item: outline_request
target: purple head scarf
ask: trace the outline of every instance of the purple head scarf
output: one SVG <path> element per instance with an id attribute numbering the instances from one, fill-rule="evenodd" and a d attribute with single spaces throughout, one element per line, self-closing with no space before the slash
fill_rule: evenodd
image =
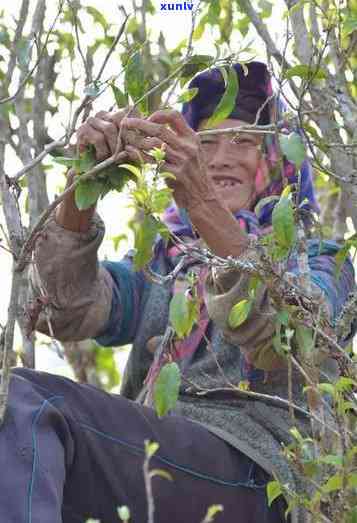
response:
<path id="1" fill-rule="evenodd" d="M 250 123 L 254 122 L 258 111 L 265 102 L 265 107 L 261 110 L 258 123 L 262 125 L 277 121 L 281 122 L 281 130 L 287 134 L 293 131 L 301 133 L 301 131 L 284 122 L 283 115 L 286 109 L 282 100 L 273 95 L 270 75 L 265 64 L 258 62 L 251 62 L 242 67 L 239 63 L 233 66 L 237 74 L 239 86 L 235 108 L 229 117 L 242 120 Z M 198 93 L 191 101 L 183 105 L 182 114 L 189 125 L 196 131 L 201 120 L 208 117 L 213 113 L 225 90 L 224 80 L 219 69 L 210 69 L 199 74 L 189 83 L 189 88 L 199 88 Z M 275 135 L 265 135 L 264 142 L 264 152 L 268 170 L 264 174 L 259 168 L 255 179 L 257 198 L 256 203 L 263 198 L 272 195 L 280 195 L 284 185 L 298 183 L 298 173 L 295 165 L 284 158 L 280 168 L 277 142 Z M 272 211 L 276 202 L 270 202 L 261 207 L 258 217 L 251 209 L 242 209 L 235 216 L 247 233 L 258 234 L 271 224 Z M 313 186 L 312 167 L 306 158 L 300 169 L 301 177 L 301 184 L 298 201 L 304 208 L 318 213 L 319 209 Z M 193 233 L 186 211 L 173 205 L 165 211 L 164 219 L 169 228 L 178 235 L 189 235 Z"/>

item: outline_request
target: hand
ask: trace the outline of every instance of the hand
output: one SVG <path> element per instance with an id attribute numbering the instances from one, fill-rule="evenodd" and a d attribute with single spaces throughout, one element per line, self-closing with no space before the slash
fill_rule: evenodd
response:
<path id="1" fill-rule="evenodd" d="M 173 174 L 176 178 L 175 180 L 168 179 L 167 184 L 174 190 L 174 198 L 178 206 L 183 207 L 188 210 L 200 202 L 218 198 L 213 183 L 208 177 L 202 154 L 199 135 L 190 128 L 180 113 L 172 110 L 162 110 L 154 113 L 146 120 L 135 118 L 123 118 L 121 125 L 124 130 L 134 130 L 138 133 L 136 143 L 125 143 L 125 147 L 130 159 L 135 160 L 150 158 L 146 153 L 155 147 L 164 147 L 166 154 L 164 170 Z"/>
<path id="2" fill-rule="evenodd" d="M 80 152 L 83 152 L 88 145 L 93 145 L 95 148 L 97 161 L 102 161 L 123 151 L 121 141 L 119 141 L 120 128 L 122 120 L 129 113 L 128 119 L 132 115 L 136 117 L 140 116 L 136 109 L 127 108 L 114 113 L 103 111 L 98 112 L 94 117 L 89 117 L 84 124 L 81 125 L 77 131 L 77 143 Z"/>

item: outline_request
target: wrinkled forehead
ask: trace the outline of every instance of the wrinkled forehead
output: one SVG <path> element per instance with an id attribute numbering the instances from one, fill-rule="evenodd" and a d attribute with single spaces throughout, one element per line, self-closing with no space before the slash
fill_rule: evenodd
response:
<path id="1" fill-rule="evenodd" d="M 253 140 L 258 144 L 262 143 L 264 138 L 264 134 L 249 129 L 249 122 L 244 121 L 238 119 L 228 118 L 224 120 L 215 126 L 214 129 L 207 127 L 208 118 L 201 120 L 198 124 L 197 131 L 207 131 L 209 132 L 200 135 L 201 140 L 234 140 L 239 141 L 240 138 L 244 138 L 248 137 Z M 239 127 L 246 127 L 245 131 L 239 132 L 235 132 L 234 129 Z M 223 130 L 227 130 L 227 132 L 221 133 L 215 133 L 210 131 L 218 131 Z M 228 129 L 233 131 L 229 132 L 228 133 Z"/>

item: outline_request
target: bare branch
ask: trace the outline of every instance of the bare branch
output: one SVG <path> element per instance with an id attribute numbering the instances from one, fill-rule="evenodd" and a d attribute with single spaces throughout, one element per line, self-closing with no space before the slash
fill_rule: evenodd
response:
<path id="1" fill-rule="evenodd" d="M 46 38 L 36 61 L 34 65 L 29 72 L 28 72 L 20 83 L 17 89 L 13 95 L 7 97 L 0 100 L 0 104 L 2 104 L 13 101 L 23 89 L 28 81 L 31 77 L 38 66 L 46 50 L 49 39 L 51 34 L 60 15 L 62 11 L 63 1 L 65 0 L 62 0 L 57 14 L 46 36 Z"/>
<path id="2" fill-rule="evenodd" d="M 12 350 L 14 338 L 14 332 L 17 309 L 21 279 L 21 274 L 17 274 L 13 273 L 10 300 L 8 310 L 8 317 L 5 331 L 3 355 L 1 370 L 2 368 L 0 391 L 0 427 L 2 426 L 6 411 L 9 388 L 10 380 L 10 355 Z"/>
<path id="3" fill-rule="evenodd" d="M 129 15 L 127 14 L 126 13 L 124 21 L 121 26 L 116 37 L 111 46 L 107 54 L 97 75 L 95 79 L 95 82 L 99 81 L 102 75 L 111 55 L 114 51 L 120 39 L 124 32 Z"/>
<path id="4" fill-rule="evenodd" d="M 10 54 L 10 58 L 6 76 L 7 80 L 7 85 L 9 86 L 11 82 L 13 74 L 16 64 L 17 54 L 16 43 L 20 41 L 27 18 L 28 14 L 29 6 L 29 0 L 23 0 L 21 5 L 19 19 L 17 23 L 14 37 L 13 44 Z"/>

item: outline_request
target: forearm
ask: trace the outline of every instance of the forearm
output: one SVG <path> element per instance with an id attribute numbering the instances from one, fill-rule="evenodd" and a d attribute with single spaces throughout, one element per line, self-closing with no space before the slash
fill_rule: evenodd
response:
<path id="1" fill-rule="evenodd" d="M 230 256 L 237 257 L 241 256 L 246 250 L 249 244 L 249 239 L 246 233 L 240 227 L 237 221 L 227 207 L 217 197 L 213 196 L 211 200 L 203 200 L 198 204 L 190 206 L 188 210 L 191 221 L 201 237 L 216 256 L 225 257 Z"/>
<path id="2" fill-rule="evenodd" d="M 94 213 L 97 206 L 93 206 L 86 210 L 82 211 L 79 211 L 75 203 L 74 194 L 73 190 L 59 205 L 56 210 L 55 219 L 58 225 L 70 231 L 81 233 L 85 233 L 89 231 Z M 70 170 L 67 175 L 67 181 L 66 188 L 72 184 L 74 177 L 74 171 Z"/>

